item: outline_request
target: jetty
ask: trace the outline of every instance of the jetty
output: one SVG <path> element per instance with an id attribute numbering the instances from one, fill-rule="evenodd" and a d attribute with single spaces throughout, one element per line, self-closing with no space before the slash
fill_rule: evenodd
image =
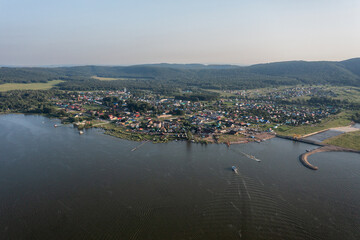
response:
<path id="1" fill-rule="evenodd" d="M 302 164 L 306 167 L 313 170 L 318 170 L 318 167 L 313 165 L 308 161 L 308 157 L 313 154 L 321 152 L 347 152 L 360 153 L 360 151 L 355 150 L 341 147 L 330 145 L 326 145 L 321 147 L 310 151 L 305 153 L 301 154 L 299 158 Z"/>

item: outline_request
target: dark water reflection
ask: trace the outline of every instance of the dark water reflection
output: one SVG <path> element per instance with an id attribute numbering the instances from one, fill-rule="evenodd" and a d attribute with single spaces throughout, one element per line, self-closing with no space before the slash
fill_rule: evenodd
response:
<path id="1" fill-rule="evenodd" d="M 279 139 L 273 139 L 260 144 L 233 145 L 229 149 L 224 145 L 203 145 L 178 142 L 163 144 L 145 144 L 135 151 L 130 151 L 140 143 L 125 141 L 104 135 L 98 130 L 87 130 L 83 136 L 70 126 L 52 127 L 59 121 L 38 116 L 2 115 L 0 121 L 0 239 L 360 239 L 360 187 L 360 155 L 348 153 L 323 153 L 311 156 L 309 160 L 319 167 L 319 171 L 312 171 L 302 166 L 298 160 L 298 155 L 315 146 Z M 257 162 L 244 156 L 241 152 L 253 155 L 263 161 Z M 239 168 L 239 176 L 230 169 L 233 164 Z"/>

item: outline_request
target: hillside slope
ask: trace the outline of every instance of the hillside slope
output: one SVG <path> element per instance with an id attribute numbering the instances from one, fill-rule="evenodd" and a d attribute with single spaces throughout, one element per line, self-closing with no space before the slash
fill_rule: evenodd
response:
<path id="1" fill-rule="evenodd" d="M 87 66 L 44 68 L 16 68 L 4 67 L 0 68 L 0 83 L 14 83 L 45 82 L 58 79 L 67 81 L 60 86 L 66 89 L 67 87 L 76 85 L 76 89 L 92 85 L 92 89 L 98 87 L 102 89 L 114 88 L 126 86 L 135 87 L 153 86 L 185 88 L 188 87 L 195 87 L 221 89 L 228 89 L 251 88 L 285 85 L 308 84 L 324 84 L 339 85 L 360 86 L 360 58 L 337 62 L 317 62 L 295 61 L 260 64 L 244 67 L 229 65 L 176 64 L 157 64 L 126 66 Z M 105 81 L 101 82 L 92 78 L 94 76 L 116 78 L 134 79 L 134 81 L 114 81 L 110 84 Z"/>

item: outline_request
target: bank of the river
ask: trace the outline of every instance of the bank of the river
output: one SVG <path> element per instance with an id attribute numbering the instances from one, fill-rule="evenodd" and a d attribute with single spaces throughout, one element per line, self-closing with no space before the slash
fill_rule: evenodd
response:
<path id="1" fill-rule="evenodd" d="M 232 144 L 242 144 L 252 142 L 261 142 L 275 137 L 275 134 L 263 131 L 257 131 L 250 134 L 237 134 L 237 135 L 222 133 L 215 134 L 205 138 L 195 135 L 190 138 L 180 138 L 175 134 L 144 133 L 125 128 L 112 123 L 108 121 L 95 120 L 79 122 L 69 122 L 67 117 L 59 117 L 58 115 L 42 113 L 37 115 L 39 115 L 47 117 L 60 119 L 63 124 L 74 124 L 74 126 L 80 130 L 87 128 L 99 128 L 103 129 L 105 134 L 122 139 L 141 142 L 142 141 L 150 141 L 154 143 L 165 143 L 177 140 L 188 140 L 195 143 L 208 144 L 214 143 L 231 145 Z M 355 136 L 356 139 L 358 135 L 347 135 L 342 138 L 333 140 L 334 145 L 339 146 L 343 146 L 352 140 Z M 295 140 L 299 138 L 296 134 L 291 135 L 288 131 L 283 137 Z M 359 143 L 355 142 L 346 147 L 354 149 L 359 149 Z M 35 113 L 7 112 L 1 112 L 0 114 L 33 114 Z M 324 129 L 317 132 L 309 133 L 305 136 L 309 136 L 329 129 Z M 328 142 L 327 144 L 332 144 L 332 142 Z M 300 127 L 290 128 L 295 129 Z M 308 129 L 309 125 L 305 127 Z M 282 134 L 276 136 L 283 136 Z M 335 123 L 338 124 L 342 121 Z M 313 129 L 317 131 L 317 128 Z"/>

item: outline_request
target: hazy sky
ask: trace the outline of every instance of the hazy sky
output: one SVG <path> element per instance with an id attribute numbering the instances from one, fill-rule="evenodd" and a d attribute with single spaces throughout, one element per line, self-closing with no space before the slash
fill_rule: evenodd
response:
<path id="1" fill-rule="evenodd" d="M 246 64 L 290 60 L 339 60 L 356 57 L 360 57 L 360 0 L 147 0 L 0 0 L 0 65 L 41 65 L 64 64 L 100 64 L 123 65 L 166 62 L 175 63 L 219 63 Z"/>

